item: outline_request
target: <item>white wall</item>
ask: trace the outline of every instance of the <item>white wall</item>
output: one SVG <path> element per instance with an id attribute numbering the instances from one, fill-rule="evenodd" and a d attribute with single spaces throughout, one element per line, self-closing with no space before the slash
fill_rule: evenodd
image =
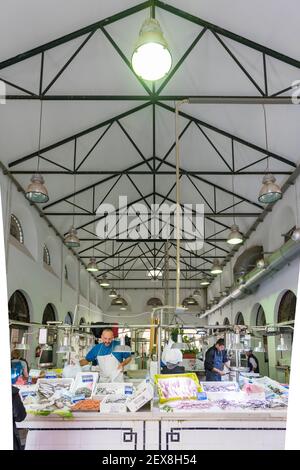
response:
<path id="1" fill-rule="evenodd" d="M 265 312 L 267 324 L 277 322 L 278 307 L 283 294 L 288 290 L 293 291 L 297 296 L 298 277 L 300 257 L 299 256 L 285 266 L 277 273 L 275 273 L 261 284 L 256 292 L 242 299 L 237 299 L 233 304 L 228 305 L 208 316 L 207 320 L 209 324 L 215 324 L 218 320 L 219 324 L 224 324 L 224 318 L 228 317 L 231 324 L 235 323 L 236 317 L 238 312 L 242 312 L 246 325 L 255 325 L 255 316 L 258 304 L 261 304 Z M 295 194 L 294 186 L 292 186 L 284 195 L 282 200 L 276 204 L 271 212 L 252 234 L 250 238 L 241 248 L 232 260 L 231 265 L 233 267 L 236 260 L 243 250 L 255 245 L 262 245 L 265 252 L 271 252 L 277 250 L 284 242 L 283 234 L 284 234 L 295 225 L 299 226 L 296 213 Z M 284 376 L 275 367 L 278 361 L 285 362 L 289 362 L 290 357 L 290 353 L 284 353 L 283 357 L 275 349 L 279 341 L 278 337 L 268 337 L 269 375 L 284 382 Z M 218 276 L 208 290 L 208 301 L 219 294 L 220 281 Z M 223 272 L 221 282 L 223 287 L 231 284 L 232 279 L 228 265 Z M 258 353 L 257 355 L 265 371 L 264 355 Z M 290 339 L 288 334 L 286 339 Z"/>
<path id="2" fill-rule="evenodd" d="M 0 179 L 1 190 L 3 201 L 4 226 L 6 242 L 7 279 L 8 289 L 8 300 L 16 290 L 20 290 L 26 297 L 30 311 L 30 321 L 41 323 L 44 309 L 49 302 L 54 305 L 57 316 L 56 320 L 63 321 L 67 313 L 71 312 L 74 318 L 75 305 L 79 304 L 87 308 L 80 307 L 77 313 L 76 324 L 83 315 L 88 323 L 102 320 L 102 288 L 96 284 L 95 280 L 87 273 L 73 254 L 62 242 L 39 214 L 17 190 L 7 177 L 1 174 Z M 9 225 L 11 212 L 17 216 L 22 226 L 24 234 L 24 247 L 9 235 Z M 50 268 L 43 264 L 43 247 L 45 243 L 50 251 L 51 264 Z M 82 289 L 84 296 L 80 295 L 79 284 L 79 268 L 85 285 Z M 68 271 L 68 281 L 65 281 L 64 267 L 66 263 Z M 92 295 L 89 299 L 89 279 L 92 286 Z M 32 361 L 35 344 L 29 354 Z M 36 341 L 34 334 L 31 338 Z"/>

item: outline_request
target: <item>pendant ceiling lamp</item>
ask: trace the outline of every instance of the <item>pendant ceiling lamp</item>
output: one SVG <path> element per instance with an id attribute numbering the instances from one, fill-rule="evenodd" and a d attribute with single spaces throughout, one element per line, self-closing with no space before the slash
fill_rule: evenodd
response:
<path id="1" fill-rule="evenodd" d="M 203 286 L 208 286 L 210 283 L 209 279 L 206 277 L 204 278 L 200 281 L 200 285 Z"/>
<path id="2" fill-rule="evenodd" d="M 69 230 L 67 234 L 64 239 L 64 243 L 65 243 L 67 247 L 72 248 L 76 248 L 80 246 L 80 241 L 77 235 L 77 232 L 74 226 L 72 225 Z"/>
<path id="3" fill-rule="evenodd" d="M 97 264 L 96 259 L 95 257 L 91 257 L 87 267 L 87 271 L 92 272 L 98 272 L 99 270 Z"/>
<path id="4" fill-rule="evenodd" d="M 138 39 L 132 55 L 131 61 L 134 72 L 140 77 L 145 80 L 153 81 L 158 80 L 166 76 L 166 74 L 170 71 L 172 63 L 172 58 L 166 41 L 163 35 L 159 22 L 154 18 L 149 18 L 144 21 L 140 30 Z"/>
<path id="5" fill-rule="evenodd" d="M 273 203 L 277 201 L 282 198 L 282 193 L 281 189 L 277 183 L 276 184 L 276 179 L 273 174 L 269 173 L 269 157 L 267 154 L 267 166 L 266 173 L 263 179 L 263 184 L 259 193 L 258 199 L 260 203 L 268 204 Z M 268 144 L 267 125 L 266 112 L 264 104 L 263 106 L 264 116 L 265 129 L 265 133 L 266 149 L 268 153 Z"/>
<path id="6" fill-rule="evenodd" d="M 224 271 L 223 270 L 218 259 L 216 259 L 213 264 L 212 268 L 211 269 L 211 274 L 218 275 L 216 274 L 220 274 Z"/>
<path id="7" fill-rule="evenodd" d="M 115 289 L 111 289 L 109 295 L 110 298 L 117 298 L 118 295 Z"/>
<path id="8" fill-rule="evenodd" d="M 229 235 L 227 239 L 227 243 L 231 245 L 235 245 L 243 243 L 243 238 L 240 232 L 239 233 L 239 229 L 238 225 L 234 224 L 231 226 L 231 230 Z"/>
<path id="9" fill-rule="evenodd" d="M 36 173 L 33 174 L 31 178 L 31 182 L 28 186 L 25 193 L 26 198 L 31 202 L 36 203 L 44 203 L 48 202 L 49 198 L 47 188 L 46 188 L 43 176 L 39 172 L 40 155 L 41 139 L 42 117 L 43 101 L 41 100 L 40 114 L 39 133 L 38 150 L 37 169 Z"/>
<path id="10" fill-rule="evenodd" d="M 231 230 L 227 239 L 227 243 L 231 245 L 237 245 L 243 243 L 243 237 L 239 231 L 239 226 L 236 224 L 235 219 L 235 202 L 234 181 L 234 176 L 232 173 L 232 187 L 233 205 L 232 203 L 233 211 L 233 225 L 231 226 Z"/>
<path id="11" fill-rule="evenodd" d="M 103 275 L 101 280 L 100 281 L 100 286 L 103 287 L 109 287 L 110 285 L 109 281 L 107 280 L 106 275 Z"/>
<path id="12" fill-rule="evenodd" d="M 74 172 L 73 189 L 73 213 L 72 217 L 73 219 L 72 224 L 69 230 L 64 239 L 64 242 L 68 248 L 78 248 L 80 245 L 80 241 L 77 235 L 77 232 L 74 225 L 75 223 L 75 214 L 74 216 L 75 202 L 76 182 L 76 175 Z"/>
<path id="13" fill-rule="evenodd" d="M 201 292 L 200 289 L 195 289 L 193 292 L 193 296 L 201 296 Z"/>

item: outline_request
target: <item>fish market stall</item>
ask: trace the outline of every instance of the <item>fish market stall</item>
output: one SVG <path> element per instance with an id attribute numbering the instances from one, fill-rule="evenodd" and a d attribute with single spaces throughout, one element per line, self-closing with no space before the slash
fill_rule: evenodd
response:
<path id="1" fill-rule="evenodd" d="M 197 376 L 191 372 L 180 376 L 156 375 L 154 384 L 145 379 L 137 387 L 130 383 L 98 383 L 93 374 L 79 373 L 73 381 L 63 382 L 59 380 L 39 380 L 36 385 L 21 387 L 20 393 L 28 412 L 26 420 L 17 426 L 28 429 L 26 449 L 95 449 L 99 450 L 116 449 L 135 450 L 139 449 L 154 450 L 209 449 L 284 449 L 287 402 L 287 389 L 268 378 L 246 381 L 241 388 L 237 382 L 199 382 Z M 87 394 L 83 393 L 83 387 L 92 392 Z"/>

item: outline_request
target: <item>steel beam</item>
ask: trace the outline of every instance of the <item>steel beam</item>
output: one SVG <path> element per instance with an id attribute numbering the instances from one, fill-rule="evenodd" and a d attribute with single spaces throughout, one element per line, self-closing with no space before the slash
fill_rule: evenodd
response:
<path id="1" fill-rule="evenodd" d="M 248 147 L 259 152 L 269 156 L 279 161 L 295 168 L 297 164 L 271 151 L 252 143 L 245 140 L 237 136 L 226 131 L 220 129 L 186 113 L 182 111 L 179 111 L 179 114 L 186 119 L 194 121 L 194 122 L 215 132 Z M 159 101 L 157 104 L 161 107 L 175 114 L 175 109 L 166 104 Z M 189 101 L 192 103 L 192 99 Z"/>
<path id="2" fill-rule="evenodd" d="M 42 154 L 49 151 L 54 149 L 81 137 L 93 132 L 110 124 L 114 122 L 124 118 L 149 106 L 149 101 L 137 107 L 131 109 L 118 115 L 104 121 L 96 125 L 82 131 L 41 149 L 40 149 L 39 153 Z M 32 153 L 18 159 L 10 163 L 9 163 L 8 167 L 12 167 L 22 163 L 37 156 L 38 151 Z"/>
<path id="3" fill-rule="evenodd" d="M 150 7 L 150 1 L 146 1 L 142 3 L 111 16 L 96 22 L 90 25 L 80 29 L 37 47 L 6 60 L 2 61 L 0 64 L 0 70 L 13 65 L 17 63 L 30 58 L 36 55 L 71 41 L 77 38 L 87 34 L 94 30 L 99 28 L 102 26 L 106 26 L 129 16 Z"/>

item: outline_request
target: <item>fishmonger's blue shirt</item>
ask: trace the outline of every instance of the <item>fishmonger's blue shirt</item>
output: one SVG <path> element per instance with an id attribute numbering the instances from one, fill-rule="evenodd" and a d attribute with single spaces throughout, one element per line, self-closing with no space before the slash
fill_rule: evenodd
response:
<path id="1" fill-rule="evenodd" d="M 121 363 L 122 362 L 126 359 L 131 356 L 131 352 L 113 352 L 113 350 L 116 346 L 120 344 L 119 341 L 113 340 L 111 344 L 107 347 L 104 343 L 100 343 L 96 345 L 88 352 L 86 356 L 86 360 L 90 362 L 96 360 L 98 356 L 102 356 L 109 355 L 112 353 L 115 358 Z"/>

